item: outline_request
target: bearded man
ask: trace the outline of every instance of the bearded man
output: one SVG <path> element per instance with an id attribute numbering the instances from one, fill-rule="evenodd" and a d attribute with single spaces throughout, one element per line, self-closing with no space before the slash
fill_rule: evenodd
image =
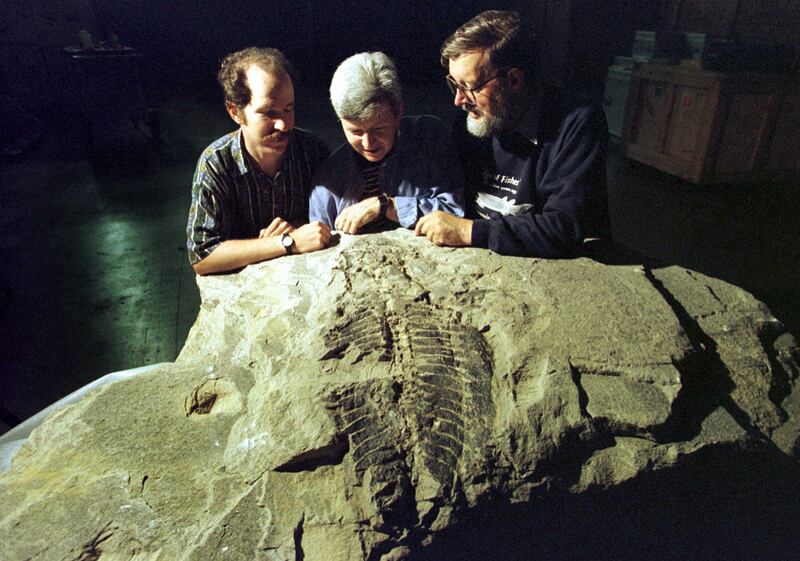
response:
<path id="1" fill-rule="evenodd" d="M 544 87 L 538 74 L 535 35 L 515 11 L 485 11 L 462 26 L 445 41 L 441 49 L 441 63 L 450 72 L 445 79 L 454 95 L 454 104 L 465 112 L 464 118 L 456 122 L 453 134 L 466 180 L 467 217 L 463 219 L 438 210 L 419 219 L 415 231 L 437 245 L 482 247 L 507 255 L 560 258 L 584 254 L 586 239 L 610 237 L 606 193 L 605 160 L 607 150 L 608 132 L 604 114 L 599 105 L 573 92 L 557 91 Z"/>

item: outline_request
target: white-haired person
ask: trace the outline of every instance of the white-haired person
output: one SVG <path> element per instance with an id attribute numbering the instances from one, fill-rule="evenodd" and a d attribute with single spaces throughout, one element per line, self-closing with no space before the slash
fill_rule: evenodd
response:
<path id="1" fill-rule="evenodd" d="M 341 63 L 333 75 L 330 87 L 331 103 L 340 121 L 347 141 L 322 163 L 315 174 L 309 207 L 310 221 L 319 221 L 347 234 L 381 231 L 399 226 L 413 229 L 421 216 L 439 210 L 458 216 L 463 216 L 463 181 L 458 158 L 447 129 L 441 120 L 432 116 L 404 116 L 401 86 L 394 63 L 383 52 L 355 54 Z"/>

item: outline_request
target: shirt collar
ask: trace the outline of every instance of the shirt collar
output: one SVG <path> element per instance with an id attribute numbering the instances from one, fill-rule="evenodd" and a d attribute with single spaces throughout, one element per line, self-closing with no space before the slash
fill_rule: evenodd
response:
<path id="1" fill-rule="evenodd" d="M 242 175 L 246 174 L 250 171 L 248 163 L 248 159 L 244 151 L 242 133 L 241 128 L 236 132 L 231 145 L 231 153 L 239 171 Z"/>

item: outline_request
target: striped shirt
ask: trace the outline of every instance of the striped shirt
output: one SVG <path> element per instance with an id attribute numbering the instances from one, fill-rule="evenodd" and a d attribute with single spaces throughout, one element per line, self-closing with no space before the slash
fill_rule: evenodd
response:
<path id="1" fill-rule="evenodd" d="M 205 258 L 222 242 L 227 240 L 256 238 L 261 230 L 269 225 L 276 216 L 296 225 L 308 222 L 308 198 L 313 187 L 312 178 L 319 163 L 328 156 L 328 149 L 322 141 L 307 131 L 295 127 L 280 167 L 273 179 L 264 173 L 243 148 L 241 132 L 235 131 L 215 141 L 200 156 L 193 179 L 191 204 L 187 228 L 187 246 L 190 263 L 195 264 Z"/>
<path id="2" fill-rule="evenodd" d="M 365 199 L 378 196 L 381 192 L 379 183 L 380 163 L 376 163 L 362 168 L 361 172 L 365 182 L 364 189 L 361 196 L 361 200 L 365 200 Z"/>
<path id="3" fill-rule="evenodd" d="M 364 187 L 360 199 L 362 201 L 369 198 L 379 196 L 382 192 L 379 181 L 381 166 L 382 162 L 374 163 L 369 161 L 362 157 L 358 157 L 358 161 L 364 181 Z M 392 222 L 385 217 L 380 216 L 371 222 L 361 227 L 359 233 L 375 233 L 395 228 L 399 225 Z"/>

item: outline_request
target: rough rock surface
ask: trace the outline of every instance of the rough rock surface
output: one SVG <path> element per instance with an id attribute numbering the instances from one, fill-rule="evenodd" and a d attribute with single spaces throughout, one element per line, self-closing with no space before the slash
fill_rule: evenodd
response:
<path id="1" fill-rule="evenodd" d="M 800 455 L 800 393 L 796 388 L 799 355 L 794 340 L 758 301 L 736 287 L 679 267 L 652 269 L 637 265 L 607 265 L 584 259 L 561 261 L 503 258 L 482 250 L 436 248 L 404 231 L 371 236 L 345 237 L 339 246 L 308 256 L 294 256 L 250 267 L 238 274 L 198 279 L 204 304 L 178 361 L 155 372 L 110 385 L 52 416 L 36 430 L 0 483 L 0 560 L 33 560 L 399 560 L 414 556 L 466 516 L 490 505 L 535 504 L 554 493 L 575 494 L 614 488 L 652 473 L 673 469 L 687 458 L 710 449 L 731 449 L 743 454 L 775 449 L 793 461 Z"/>

